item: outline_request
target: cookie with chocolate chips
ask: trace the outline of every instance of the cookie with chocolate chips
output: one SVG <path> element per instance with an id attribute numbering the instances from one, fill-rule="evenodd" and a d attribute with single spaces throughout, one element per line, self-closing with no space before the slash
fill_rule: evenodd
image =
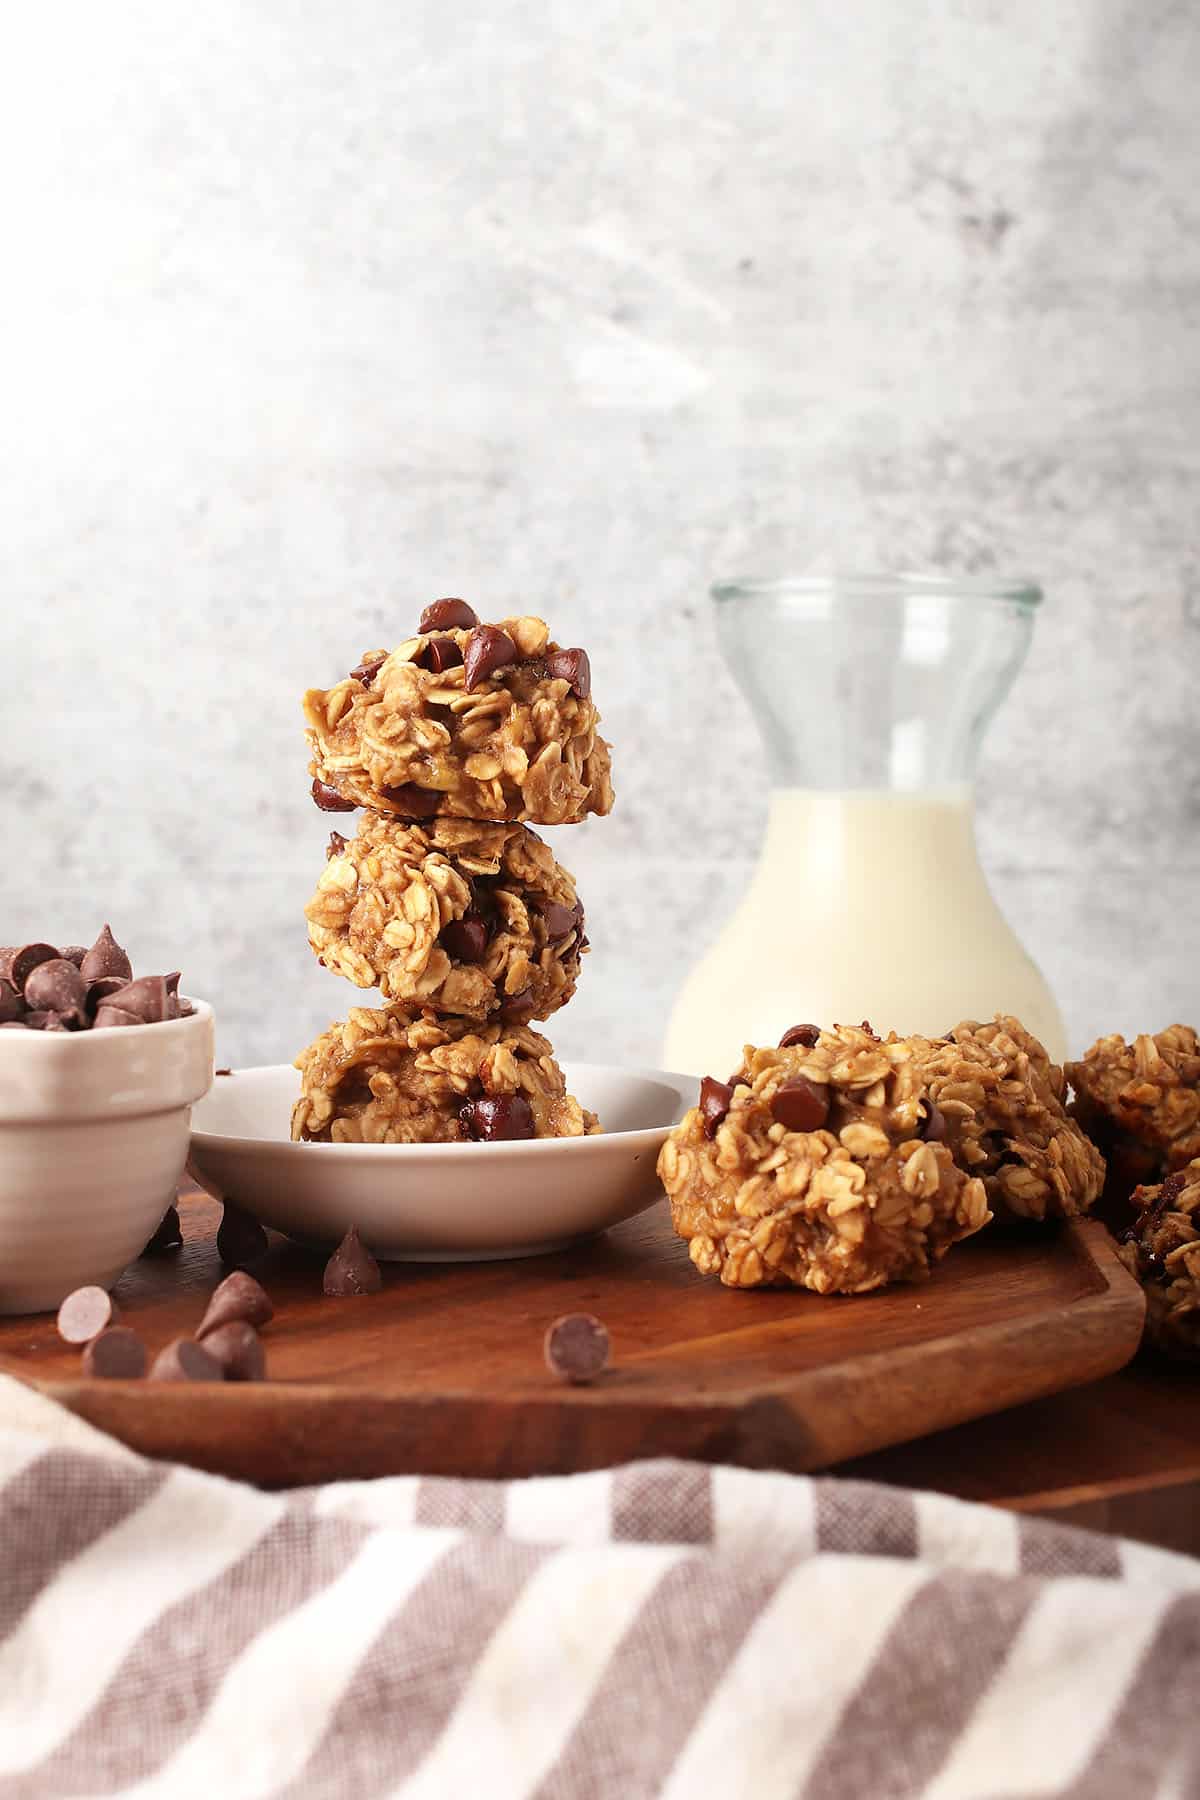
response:
<path id="1" fill-rule="evenodd" d="M 1131 1197 L 1138 1216 L 1132 1228 L 1125 1234 L 1118 1254 L 1142 1286 L 1146 1297 L 1145 1341 L 1166 1356 L 1186 1361 L 1200 1361 L 1200 1157 L 1153 1186 L 1139 1186 Z"/>

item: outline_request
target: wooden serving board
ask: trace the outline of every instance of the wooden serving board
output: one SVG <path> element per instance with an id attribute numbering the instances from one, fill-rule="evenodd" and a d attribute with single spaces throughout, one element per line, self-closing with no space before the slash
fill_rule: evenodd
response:
<path id="1" fill-rule="evenodd" d="M 803 1471 L 824 1467 L 1107 1374 L 1131 1358 L 1142 1330 L 1143 1299 L 1101 1224 L 1084 1220 L 1045 1238 L 986 1232 L 953 1250 L 929 1283 L 853 1298 L 823 1298 L 793 1291 L 730 1291 L 695 1274 L 662 1206 L 569 1251 L 520 1261 L 447 1265 L 387 1265 L 382 1294 L 338 1301 L 321 1294 L 323 1259 L 278 1239 L 258 1273 L 277 1305 L 265 1334 L 270 1381 L 257 1386 L 107 1382 L 82 1379 L 77 1354 L 59 1341 L 52 1316 L 0 1321 L 0 1368 L 21 1376 L 139 1451 L 276 1487 L 405 1472 L 493 1477 L 573 1471 L 661 1455 Z M 134 1265 L 114 1290 L 125 1320 L 142 1334 L 150 1352 L 196 1327 L 221 1270 L 214 1241 L 219 1209 L 196 1193 L 182 1200 L 183 1250 Z M 543 1367 L 542 1332 L 555 1315 L 574 1310 L 598 1313 L 613 1336 L 613 1367 L 591 1387 L 564 1387 Z"/>

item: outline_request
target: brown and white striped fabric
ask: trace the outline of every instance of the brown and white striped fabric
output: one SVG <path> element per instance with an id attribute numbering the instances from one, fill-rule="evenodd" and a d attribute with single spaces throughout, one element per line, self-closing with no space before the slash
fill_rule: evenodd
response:
<path id="1" fill-rule="evenodd" d="M 641 1796 L 829 1800 L 1046 1796 L 1179 1800 L 1200 1793 L 1200 1562 L 937 1497 L 838 1481 L 656 1462 L 568 1478 L 497 1484 L 401 1478 L 273 1496 L 188 1470 L 143 1462 L 13 1383 L 0 1379 L 0 1798 L 135 1796 L 140 1800 L 374 1800 L 374 1796 L 636 1800 Z"/>

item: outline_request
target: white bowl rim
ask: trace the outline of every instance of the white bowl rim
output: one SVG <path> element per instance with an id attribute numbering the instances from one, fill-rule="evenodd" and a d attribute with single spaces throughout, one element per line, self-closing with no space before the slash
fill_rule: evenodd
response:
<path id="1" fill-rule="evenodd" d="M 123 1026 L 98 1027 L 92 1026 L 85 1030 L 63 1032 L 59 1031 L 25 1030 L 20 1041 L 29 1042 L 40 1040 L 60 1047 L 68 1042 L 73 1044 L 97 1041 L 109 1041 L 118 1036 L 123 1039 L 132 1031 L 194 1029 L 194 1022 L 204 1018 L 213 1019 L 215 1015 L 211 1004 L 194 996 L 181 994 L 180 999 L 187 1002 L 193 1009 L 192 1013 L 181 1017 L 143 1023 L 133 1027 Z M 2 1042 L 16 1034 L 6 1034 Z"/>
<path id="2" fill-rule="evenodd" d="M 192 1140 L 201 1147 L 254 1153 L 269 1148 L 272 1154 L 305 1155 L 315 1151 L 331 1156 L 379 1159 L 402 1154 L 411 1161 L 421 1156 L 474 1155 L 485 1154 L 492 1157 L 563 1151 L 569 1146 L 572 1154 L 600 1154 L 614 1145 L 636 1149 L 662 1140 L 678 1120 L 659 1125 L 623 1131 L 602 1131 L 595 1135 L 473 1142 L 393 1144 L 337 1143 L 279 1138 L 257 1138 L 208 1132 L 193 1125 Z M 592 1070 L 674 1087 L 682 1101 L 684 1086 L 698 1086 L 698 1077 L 680 1072 L 613 1064 L 575 1063 L 566 1060 L 574 1070 Z M 279 1063 L 232 1070 L 225 1079 L 235 1079 L 240 1075 L 265 1075 L 295 1070 L 293 1064 Z M 215 1081 L 210 1093 L 217 1092 Z"/>

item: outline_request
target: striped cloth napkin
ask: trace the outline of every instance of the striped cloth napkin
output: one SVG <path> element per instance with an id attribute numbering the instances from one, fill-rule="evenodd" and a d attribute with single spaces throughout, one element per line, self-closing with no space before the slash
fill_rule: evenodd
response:
<path id="1" fill-rule="evenodd" d="M 572 1477 L 497 1484 L 399 1477 L 275 1495 L 135 1456 L 12 1381 L 0 1377 L 0 1796 L 7 1800 L 96 1795 L 215 1800 L 366 1800 L 385 1795 L 556 1800 L 855 1799 L 1047 1796 L 1192 1796 L 1200 1792 L 1200 1562 L 929 1495 L 858 1484 L 661 1462 Z"/>

